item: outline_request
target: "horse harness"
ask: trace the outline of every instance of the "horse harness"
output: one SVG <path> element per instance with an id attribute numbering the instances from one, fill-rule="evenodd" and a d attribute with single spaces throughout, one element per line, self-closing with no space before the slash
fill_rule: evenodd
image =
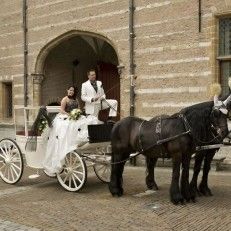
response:
<path id="1" fill-rule="evenodd" d="M 155 134 L 159 135 L 158 136 L 158 139 L 156 143 L 152 145 L 145 149 L 143 148 L 143 144 L 142 140 L 141 131 L 143 124 L 148 121 L 147 120 L 143 120 L 140 125 L 139 128 L 139 146 L 140 153 L 144 153 L 146 151 L 150 150 L 150 149 L 169 141 L 173 140 L 181 136 L 188 134 L 192 135 L 193 139 L 196 139 L 196 141 L 201 143 L 208 144 L 216 140 L 219 136 L 219 135 L 216 130 L 216 129 L 212 123 L 211 126 L 211 132 L 213 136 L 212 140 L 208 141 L 202 141 L 195 137 L 193 135 L 192 129 L 185 115 L 180 113 L 180 114 L 177 115 L 173 117 L 162 118 L 162 116 L 159 116 L 157 119 L 157 123 L 155 127 Z M 178 134 L 174 136 L 163 139 L 161 139 L 162 129 L 162 120 L 177 118 L 182 118 L 184 124 L 185 130 L 185 132 Z M 161 154 L 163 157 L 162 147 L 161 149 Z"/>
<path id="2" fill-rule="evenodd" d="M 144 123 L 148 121 L 147 120 L 143 120 L 140 125 L 139 128 L 139 149 L 142 153 L 148 150 L 164 143 L 175 139 L 181 136 L 192 133 L 191 132 L 191 128 L 186 118 L 183 114 L 178 114 L 178 115 L 174 117 L 162 118 L 162 116 L 160 116 L 157 118 L 157 122 L 155 128 L 155 134 L 157 134 L 157 142 L 144 150 L 143 145 L 141 133 L 141 130 Z M 162 120 L 177 118 L 177 117 L 182 118 L 185 128 L 185 132 L 182 133 L 174 136 L 163 139 L 162 138 Z M 161 149 L 161 155 L 163 156 L 164 153 L 163 152 L 162 147 Z"/>

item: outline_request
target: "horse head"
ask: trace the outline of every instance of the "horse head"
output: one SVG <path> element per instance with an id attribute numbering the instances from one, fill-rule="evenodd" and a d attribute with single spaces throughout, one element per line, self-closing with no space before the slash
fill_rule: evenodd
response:
<path id="1" fill-rule="evenodd" d="M 214 105 L 211 112 L 210 117 L 211 127 L 215 134 L 215 136 L 217 136 L 223 139 L 226 137 L 229 131 L 228 130 L 228 126 L 227 119 L 230 115 L 231 107 L 231 95 L 227 97 L 224 101 L 221 101 L 219 100 L 217 95 L 215 95 L 214 98 Z"/>

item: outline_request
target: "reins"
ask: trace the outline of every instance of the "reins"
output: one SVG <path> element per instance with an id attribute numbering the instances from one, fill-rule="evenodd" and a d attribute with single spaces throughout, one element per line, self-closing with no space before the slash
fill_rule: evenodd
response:
<path id="1" fill-rule="evenodd" d="M 105 99 L 102 100 L 107 104 L 109 108 L 117 112 L 118 116 L 119 115 L 121 114 L 109 103 L 107 103 L 109 102 Z M 112 87 L 108 89 L 105 93 L 105 95 L 109 92 L 121 84 L 119 83 L 116 84 Z"/>
<path id="2" fill-rule="evenodd" d="M 105 162 L 103 161 L 99 161 L 92 158 L 83 154 L 79 154 L 80 156 L 85 158 L 95 163 L 101 164 L 104 165 L 114 165 L 118 164 L 123 163 L 143 153 L 141 152 L 137 152 L 135 153 L 130 155 L 129 158 L 126 159 L 121 161 L 110 163 Z"/>
<path id="3" fill-rule="evenodd" d="M 172 117 L 162 118 L 162 120 L 164 120 L 176 118 L 178 117 L 183 119 L 184 124 L 185 128 L 186 131 L 180 134 L 178 134 L 174 136 L 159 140 L 154 144 L 151 145 L 145 149 L 143 149 L 142 141 L 141 136 L 141 129 L 146 120 L 144 120 L 140 123 L 139 128 L 139 142 L 140 148 L 141 150 L 135 153 L 130 154 L 130 156 L 124 160 L 123 160 L 116 162 L 107 163 L 104 161 L 99 161 L 89 157 L 89 156 L 83 154 L 79 154 L 83 157 L 95 163 L 106 165 L 114 165 L 123 163 L 141 154 L 142 154 L 151 149 L 166 142 L 176 139 L 181 136 L 187 135 L 192 133 L 192 130 L 190 125 L 185 115 L 183 114 L 179 114 L 176 116 Z M 213 137 L 213 140 L 206 142 L 200 141 L 198 138 L 197 141 L 198 141 L 205 144 L 209 144 L 210 143 L 218 137 L 220 135 Z"/>

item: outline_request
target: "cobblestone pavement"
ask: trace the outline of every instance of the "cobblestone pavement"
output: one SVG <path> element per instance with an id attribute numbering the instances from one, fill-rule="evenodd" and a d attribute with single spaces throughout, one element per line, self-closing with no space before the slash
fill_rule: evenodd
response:
<path id="1" fill-rule="evenodd" d="M 79 230 L 156 230 L 160 231 L 169 230 L 191 230 L 189 231 L 218 230 L 225 231 L 231 230 L 231 202 L 230 197 L 231 189 L 230 172 L 216 172 L 212 171 L 210 177 L 210 183 L 214 196 L 212 197 L 199 197 L 197 203 L 191 203 L 175 206 L 170 203 L 168 191 L 171 178 L 171 169 L 157 168 L 156 178 L 160 189 L 159 191 L 147 191 L 144 183 L 145 169 L 142 167 L 126 167 L 124 177 L 124 187 L 125 193 L 124 197 L 118 198 L 113 198 L 110 194 L 106 185 L 100 182 L 92 172 L 89 172 L 88 181 L 82 191 L 78 193 L 67 192 L 57 183 L 56 179 L 48 178 L 42 172 L 40 178 L 29 180 L 28 175 L 33 173 L 30 168 L 25 169 L 24 176 L 18 184 L 12 186 L 0 181 L 0 230 Z"/>

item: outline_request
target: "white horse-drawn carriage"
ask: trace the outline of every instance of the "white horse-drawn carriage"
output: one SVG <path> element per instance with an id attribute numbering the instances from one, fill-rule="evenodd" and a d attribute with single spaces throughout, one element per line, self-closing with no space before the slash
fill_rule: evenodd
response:
<path id="1" fill-rule="evenodd" d="M 88 126 L 89 134 L 89 142 L 83 144 L 72 151 L 66 154 L 62 170 L 56 175 L 59 183 L 64 188 L 69 191 L 78 191 L 83 187 L 87 179 L 87 167 L 92 166 L 97 177 L 104 182 L 109 182 L 111 168 L 110 167 L 111 152 L 110 139 L 110 132 L 112 125 L 102 124 L 104 125 L 92 125 Z M 38 170 L 43 168 L 43 161 L 45 156 L 46 144 L 47 143 L 42 134 L 37 137 L 36 144 L 37 146 L 36 151 L 27 150 L 26 145 L 28 141 L 33 142 L 33 137 L 31 134 L 31 127 L 37 115 L 39 108 L 33 107 L 14 107 L 15 129 L 15 140 L 7 138 L 2 139 L 0 142 L 0 176 L 4 182 L 11 184 L 15 184 L 21 179 L 25 165 Z M 51 106 L 47 108 L 48 113 L 56 113 L 59 111 L 59 107 Z"/>

